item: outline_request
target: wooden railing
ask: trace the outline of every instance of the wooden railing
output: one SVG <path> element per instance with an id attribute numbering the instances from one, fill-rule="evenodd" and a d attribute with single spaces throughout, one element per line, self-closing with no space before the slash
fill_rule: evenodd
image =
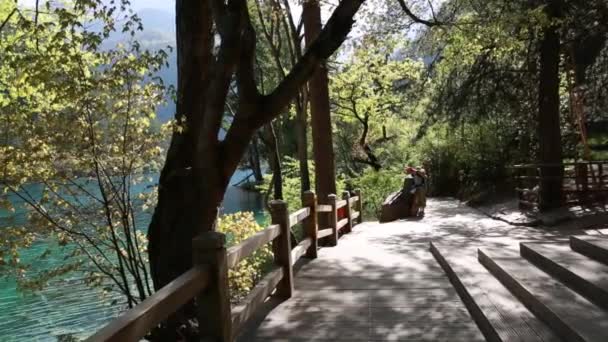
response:
<path id="1" fill-rule="evenodd" d="M 318 204 L 316 195 L 308 190 L 302 197 L 303 208 L 289 215 L 286 202 L 274 200 L 271 204 L 272 225 L 234 246 L 226 248 L 225 234 L 217 232 L 205 232 L 193 240 L 194 267 L 135 307 L 126 312 L 93 335 L 86 341 L 138 341 L 185 304 L 195 298 L 197 305 L 199 322 L 205 322 L 198 327 L 202 340 L 223 341 L 233 341 L 238 335 L 242 326 L 271 294 L 285 298 L 290 298 L 294 292 L 293 265 L 302 257 L 317 258 L 318 240 L 327 237 L 332 245 L 337 245 L 340 232 L 349 233 L 355 224 L 362 222 L 362 203 L 360 191 L 355 191 L 355 196 L 351 197 L 349 192 L 344 192 L 342 200 L 338 200 L 336 195 L 328 195 L 327 204 Z M 272 243 L 274 264 L 272 268 L 239 305 L 231 307 L 227 271 L 268 243 Z M 290 237 L 290 228 L 301 223 L 304 231 L 304 239 L 292 249 Z M 328 215 L 328 227 L 318 228 L 318 215 Z M 343 208 L 344 218 L 339 219 L 338 212 Z"/>
<path id="2" fill-rule="evenodd" d="M 561 199 L 562 205 L 586 205 L 601 202 L 605 203 L 608 196 L 608 173 L 605 172 L 608 167 L 608 162 L 604 161 L 588 161 L 583 162 L 565 162 L 561 164 L 534 164 L 516 165 L 512 167 L 516 184 L 516 190 L 518 194 L 520 208 L 525 209 L 531 209 L 539 207 L 539 201 L 540 189 L 544 180 L 557 179 L 553 174 L 562 174 L 563 176 L 556 177 L 561 180 L 564 197 Z M 548 172 L 551 176 L 544 174 L 543 170 L 555 171 L 557 168 L 559 172 Z"/>

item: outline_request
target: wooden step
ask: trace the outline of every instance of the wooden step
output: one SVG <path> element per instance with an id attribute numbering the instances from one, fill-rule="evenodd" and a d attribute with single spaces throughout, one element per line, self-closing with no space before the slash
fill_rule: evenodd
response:
<path id="1" fill-rule="evenodd" d="M 547 342 L 561 340 L 544 323 L 535 317 L 532 313 L 477 261 L 475 250 L 469 251 L 451 250 L 449 246 L 436 245 L 431 242 L 430 247 L 431 252 L 443 269 L 487 341 L 540 341 Z"/>
<path id="2" fill-rule="evenodd" d="M 608 334 L 608 313 L 596 306 L 585 298 L 516 254 L 498 250 L 478 249 L 478 260 L 518 298 L 526 307 L 555 331 L 563 340 L 570 341 L 606 342 Z"/>
<path id="3" fill-rule="evenodd" d="M 575 251 L 596 260 L 608 265 L 608 238 L 601 238 L 590 236 L 586 236 L 570 236 L 570 247 Z"/>
<path id="4" fill-rule="evenodd" d="M 597 305 L 602 307 L 608 310 L 608 266 L 588 258 L 571 250 L 567 244 L 558 244 L 522 243 L 520 246 L 520 252 L 522 256 L 565 284 L 579 293 L 586 297 Z"/>

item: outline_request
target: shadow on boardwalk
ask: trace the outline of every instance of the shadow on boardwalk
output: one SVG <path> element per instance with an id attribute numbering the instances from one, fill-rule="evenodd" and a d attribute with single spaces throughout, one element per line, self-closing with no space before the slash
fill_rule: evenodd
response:
<path id="1" fill-rule="evenodd" d="M 442 270 L 428 250 L 428 244 L 431 240 L 459 251 L 469 251 L 472 256 L 480 245 L 516 249 L 519 241 L 562 241 L 569 232 L 552 233 L 525 227 L 515 227 L 489 218 L 450 199 L 434 199 L 429 201 L 427 216 L 422 220 L 387 223 L 367 222 L 356 227 L 354 231 L 340 239 L 338 247 L 321 248 L 318 259 L 302 261 L 295 279 L 296 294 L 291 299 L 282 302 L 276 298 L 269 299 L 264 309 L 246 328 L 239 341 L 483 341 L 484 339 Z"/>

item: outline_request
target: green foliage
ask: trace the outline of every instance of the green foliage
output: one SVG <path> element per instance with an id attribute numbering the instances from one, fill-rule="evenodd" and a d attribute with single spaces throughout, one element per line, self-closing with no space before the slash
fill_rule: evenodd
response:
<path id="1" fill-rule="evenodd" d="M 9 10 L 16 13 L 0 33 L 0 172 L 0 185 L 4 206 L 10 210 L 14 201 L 23 202 L 30 213 L 26 224 L 1 229 L 0 236 L 4 242 L 0 248 L 0 267 L 2 274 L 15 276 L 24 289 L 38 290 L 55 278 L 77 271 L 88 284 L 119 291 L 124 294 L 129 305 L 139 302 L 151 293 L 147 267 L 146 239 L 138 223 L 143 209 L 149 201 L 154 201 L 153 174 L 161 166 L 163 151 L 161 143 L 171 129 L 170 125 L 159 127 L 155 120 L 155 111 L 165 100 L 167 94 L 164 83 L 154 75 L 165 65 L 167 54 L 163 51 L 143 51 L 135 40 L 115 46 L 101 46 L 113 30 L 119 28 L 132 36 L 140 27 L 140 22 L 125 9 L 118 8 L 125 0 L 108 7 L 97 1 L 68 2 L 59 7 L 47 1 L 33 19 L 31 9 L 17 6 L 15 2 L 2 1 L 1 12 Z M 35 259 L 24 262 L 19 255 L 20 249 L 41 242 L 57 245 Z M 30 267 L 41 262 L 51 254 L 66 255 L 62 265 L 40 272 Z M 121 26 L 115 22 L 120 16 Z"/>
<path id="2" fill-rule="evenodd" d="M 435 125 L 418 144 L 413 159 L 418 164 L 424 163 L 429 166 L 433 193 L 441 195 L 453 195 L 460 191 L 464 191 L 469 194 L 490 189 L 496 185 L 507 180 L 507 167 L 522 154 L 528 153 L 528 146 L 519 146 L 519 141 L 515 140 L 516 135 L 512 126 L 505 122 L 486 120 L 476 124 L 463 124 L 459 127 L 442 124 Z"/>
<path id="3" fill-rule="evenodd" d="M 233 302 L 237 302 L 248 294 L 263 275 L 268 266 L 272 263 L 272 251 L 268 245 L 256 251 L 252 256 L 246 258 L 242 261 L 234 268 L 229 271 L 230 291 Z M 238 213 L 226 215 L 218 219 L 217 231 L 227 234 L 228 246 L 237 244 L 264 229 L 256 221 L 252 212 L 239 212 Z"/>
<path id="4" fill-rule="evenodd" d="M 352 56 L 332 74 L 330 85 L 330 98 L 333 106 L 332 115 L 334 119 L 338 153 L 338 164 L 342 171 L 348 174 L 360 172 L 368 165 L 379 167 L 392 165 L 394 161 L 391 142 L 403 142 L 403 129 L 414 117 L 415 105 L 421 83 L 424 79 L 422 63 L 413 59 L 393 56 L 406 49 L 405 41 L 386 37 L 381 40 L 376 37 L 369 35 L 362 38 L 360 42 L 353 47 Z M 365 152 L 368 147 L 371 152 Z M 384 136 L 383 130 L 388 133 Z"/>
<path id="5" fill-rule="evenodd" d="M 301 196 L 302 192 L 300 181 L 299 161 L 292 157 L 286 156 L 282 162 L 283 188 L 283 200 L 287 202 L 290 211 L 294 211 L 300 209 L 302 206 Z M 339 174 L 336 181 L 337 193 L 339 196 L 346 188 L 344 177 Z M 269 188 L 272 175 L 265 175 L 263 184 L 257 188 L 264 191 Z M 309 167 L 311 184 L 315 184 L 315 169 L 313 160 L 309 160 Z"/>
<path id="6" fill-rule="evenodd" d="M 355 178 L 349 180 L 348 182 L 353 188 L 360 189 L 364 198 L 363 203 L 364 218 L 377 219 L 380 217 L 381 205 L 388 194 L 400 190 L 403 184 L 404 176 L 403 169 L 395 168 L 385 169 L 378 171 L 368 168 L 362 174 Z"/>

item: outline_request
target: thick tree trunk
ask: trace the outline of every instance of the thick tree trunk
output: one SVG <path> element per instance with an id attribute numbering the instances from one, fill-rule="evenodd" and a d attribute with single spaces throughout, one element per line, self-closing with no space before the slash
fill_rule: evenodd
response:
<path id="1" fill-rule="evenodd" d="M 327 202 L 327 195 L 336 193 L 335 171 L 331 121 L 328 84 L 328 76 L 325 62 L 318 64 L 309 82 L 309 95 L 311 107 L 311 120 L 313 144 L 313 157 L 315 164 L 315 186 L 319 201 L 323 203 Z M 322 29 L 320 4 L 317 0 L 305 1 L 303 7 L 303 18 L 305 30 L 305 37 L 307 48 L 314 41 Z"/>
<path id="2" fill-rule="evenodd" d="M 149 245 L 148 250 L 152 277 L 155 289 L 159 289 L 184 272 L 191 266 L 191 240 L 203 226 L 209 226 L 215 219 L 218 202 L 221 198 L 223 189 L 216 170 L 211 172 L 217 176 L 209 178 L 209 182 L 202 183 L 197 177 L 202 170 L 194 171 L 193 166 L 197 137 L 195 128 L 182 133 L 174 133 L 168 153 L 166 162 L 160 176 L 158 193 L 159 199 L 148 232 Z M 177 1 L 176 8 L 178 67 L 178 95 L 176 118 L 180 121 L 184 118 L 193 124 L 200 123 L 206 104 L 199 94 L 206 92 L 210 75 L 207 68 L 212 59 L 211 48 L 213 42 L 212 21 L 207 1 L 188 5 L 188 10 L 182 10 L 183 2 Z M 209 163 L 207 167 L 215 167 Z"/>
<path id="3" fill-rule="evenodd" d="M 158 202 L 148 230 L 148 247 L 151 275 L 156 291 L 192 267 L 192 239 L 201 232 L 215 229 L 216 218 L 229 180 L 243 157 L 255 132 L 283 112 L 312 74 L 317 64 L 327 59 L 342 43 L 352 27 L 353 17 L 364 0 L 343 1 L 339 4 L 325 29 L 280 84 L 268 94 L 261 94 L 257 88 L 253 67 L 256 40 L 245 1 L 198 1 L 176 0 L 178 83 L 176 121 L 184 126 L 174 132 L 164 166 L 159 177 Z M 238 89 L 238 109 L 223 141 L 218 141 L 228 92 L 234 81 Z M 193 316 L 189 306 L 180 312 L 189 322 Z M 177 340 L 176 336 L 161 336 L 158 340 Z M 221 37 L 219 47 L 215 46 L 216 34 Z"/>
<path id="4" fill-rule="evenodd" d="M 554 24 L 545 29 L 540 48 L 539 95 L 539 125 L 538 129 L 539 139 L 539 158 L 541 164 L 562 164 L 562 153 L 560 119 L 560 104 L 559 89 L 560 79 L 559 74 L 560 52 L 560 38 L 558 29 Z M 547 210 L 559 207 L 562 203 L 563 192 L 562 187 L 563 168 L 559 166 L 543 166 L 541 170 L 540 199 L 539 204 L 541 210 Z M 550 1 L 547 10 L 551 19 L 557 18 L 559 13 L 559 6 L 558 1 Z"/>

